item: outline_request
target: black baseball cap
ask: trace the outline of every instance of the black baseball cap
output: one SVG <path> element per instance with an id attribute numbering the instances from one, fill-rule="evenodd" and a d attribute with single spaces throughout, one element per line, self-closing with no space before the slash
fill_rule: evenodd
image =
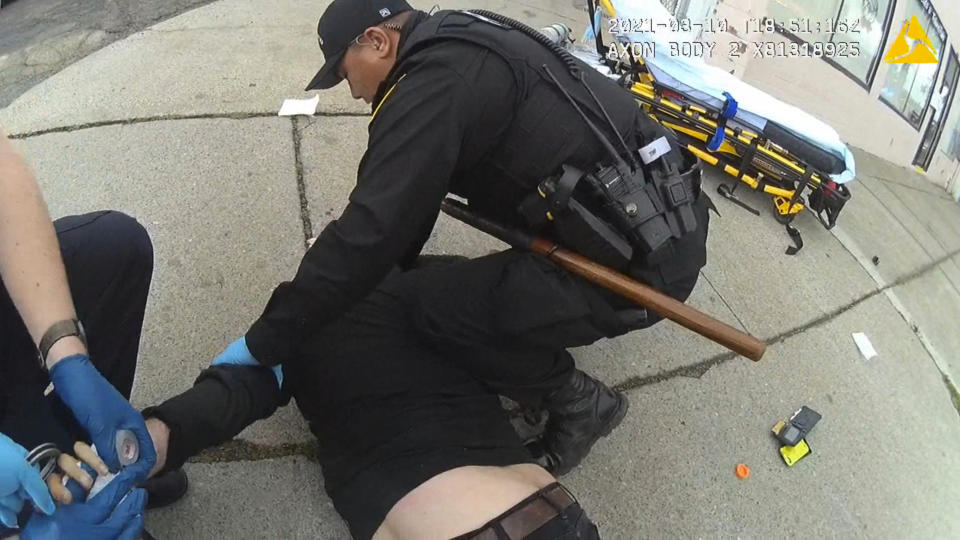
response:
<path id="1" fill-rule="evenodd" d="M 325 58 L 325 63 L 308 85 L 306 90 L 323 89 L 331 88 L 341 81 L 337 73 L 337 66 L 352 41 L 363 33 L 367 28 L 375 26 L 400 13 L 413 10 L 406 0 L 334 0 L 325 10 L 318 23 L 318 41 Z"/>

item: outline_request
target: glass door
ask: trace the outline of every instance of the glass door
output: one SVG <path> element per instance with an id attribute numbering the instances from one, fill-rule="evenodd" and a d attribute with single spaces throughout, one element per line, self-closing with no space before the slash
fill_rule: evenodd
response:
<path id="1" fill-rule="evenodd" d="M 928 168 L 945 126 L 957 89 L 958 80 L 960 80 L 960 63 L 955 49 L 951 48 L 947 61 L 944 77 L 940 87 L 931 99 L 928 109 L 931 119 L 926 128 L 914 158 L 913 164 L 925 170 Z"/>

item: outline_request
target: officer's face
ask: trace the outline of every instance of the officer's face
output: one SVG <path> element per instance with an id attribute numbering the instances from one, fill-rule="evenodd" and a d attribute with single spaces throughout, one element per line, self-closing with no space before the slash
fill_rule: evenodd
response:
<path id="1" fill-rule="evenodd" d="M 395 44 L 381 28 L 369 28 L 363 35 L 359 36 L 347 50 L 339 67 L 339 75 L 348 82 L 352 95 L 356 99 L 362 99 L 368 103 L 372 102 L 380 85 L 387 77 L 395 61 Z"/>

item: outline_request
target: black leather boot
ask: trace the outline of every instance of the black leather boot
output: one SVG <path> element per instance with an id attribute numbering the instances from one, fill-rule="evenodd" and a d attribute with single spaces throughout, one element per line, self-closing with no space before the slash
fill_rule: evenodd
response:
<path id="1" fill-rule="evenodd" d="M 579 370 L 574 370 L 572 377 L 565 385 L 547 397 L 545 403 L 549 416 L 542 438 L 539 442 L 545 468 L 556 476 L 566 474 L 580 463 L 598 439 L 607 435 L 624 419 L 630 404 L 624 394 L 613 390 Z"/>

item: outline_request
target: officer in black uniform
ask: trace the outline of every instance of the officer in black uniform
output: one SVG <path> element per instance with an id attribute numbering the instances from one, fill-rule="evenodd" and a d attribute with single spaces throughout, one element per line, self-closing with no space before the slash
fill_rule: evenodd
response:
<path id="1" fill-rule="evenodd" d="M 253 359 L 271 367 L 294 359 L 309 329 L 330 323 L 367 294 L 396 266 L 405 269 L 409 315 L 426 342 L 460 361 L 491 388 L 523 404 L 544 407 L 550 415 L 540 446 L 550 471 L 560 475 L 579 463 L 599 437 L 607 434 L 625 417 L 627 398 L 576 369 L 567 349 L 655 324 L 659 318 L 570 274 L 543 258 L 515 250 L 447 264 L 417 266 L 418 257 L 448 192 L 463 197 L 473 210 L 504 223 L 536 231 L 628 274 L 682 301 L 688 297 L 705 262 L 708 199 L 701 193 L 696 158 L 681 152 L 674 138 L 642 112 L 628 91 L 580 61 L 550 46 L 531 28 L 489 12 L 440 11 L 431 15 L 414 9 L 403 0 L 334 0 L 319 20 L 318 32 L 325 63 L 307 89 L 329 89 L 346 78 L 354 97 L 372 104 L 368 148 L 359 166 L 357 184 L 342 215 L 325 228 L 303 258 L 294 280 L 278 285 L 264 311 L 243 338 Z"/>

